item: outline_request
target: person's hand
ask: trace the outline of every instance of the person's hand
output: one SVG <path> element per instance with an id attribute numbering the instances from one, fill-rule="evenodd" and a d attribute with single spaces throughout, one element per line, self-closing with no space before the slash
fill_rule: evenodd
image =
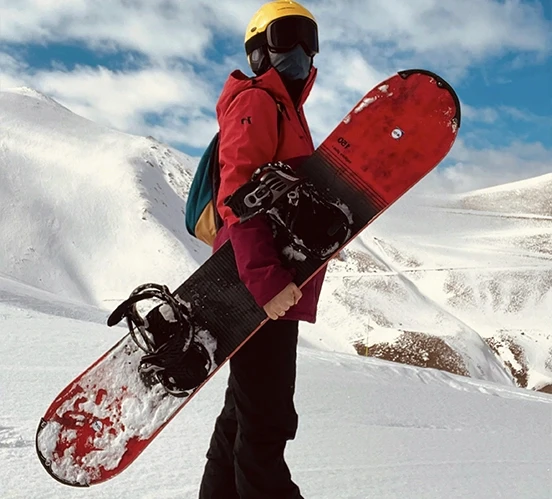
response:
<path id="1" fill-rule="evenodd" d="M 285 287 L 282 291 L 273 298 L 263 307 L 268 317 L 273 320 L 283 317 L 290 308 L 298 303 L 302 296 L 301 290 L 292 282 Z"/>

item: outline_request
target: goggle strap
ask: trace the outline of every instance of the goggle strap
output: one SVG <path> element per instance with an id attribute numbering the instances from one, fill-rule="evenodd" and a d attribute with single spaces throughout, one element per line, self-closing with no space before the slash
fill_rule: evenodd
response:
<path id="1" fill-rule="evenodd" d="M 266 45 L 267 45 L 267 36 L 266 32 L 262 32 L 249 39 L 245 44 L 246 54 L 250 55 L 253 51 Z"/>

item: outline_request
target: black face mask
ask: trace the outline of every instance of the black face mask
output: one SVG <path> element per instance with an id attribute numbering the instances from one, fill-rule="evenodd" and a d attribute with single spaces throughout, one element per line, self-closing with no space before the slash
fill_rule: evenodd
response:
<path id="1" fill-rule="evenodd" d="M 309 75 L 312 64 L 312 57 L 308 56 L 301 45 L 296 45 L 294 48 L 287 52 L 283 53 L 279 53 L 268 51 L 271 64 L 283 78 L 291 81 L 298 80 L 305 80 Z"/>

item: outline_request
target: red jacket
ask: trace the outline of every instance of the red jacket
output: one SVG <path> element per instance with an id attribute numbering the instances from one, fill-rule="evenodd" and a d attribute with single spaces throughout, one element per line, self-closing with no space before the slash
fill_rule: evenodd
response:
<path id="1" fill-rule="evenodd" d="M 258 216 L 241 225 L 229 207 L 223 206 L 224 199 L 249 180 L 256 169 L 263 164 L 279 160 L 297 164 L 297 158 L 311 156 L 314 148 L 309 129 L 303 114 L 303 105 L 310 92 L 316 76 L 316 69 L 313 68 L 301 96 L 299 106 L 295 106 L 276 70 L 271 69 L 260 77 L 249 78 L 239 71 L 232 72 L 225 84 L 217 105 L 217 114 L 220 130 L 220 144 L 219 157 L 221 168 L 221 179 L 217 201 L 217 208 L 225 224 L 219 231 L 214 243 L 214 252 L 229 238 L 234 249 L 239 275 L 259 306 L 263 306 L 293 281 L 293 272 L 285 267 L 275 246 L 270 224 L 264 216 Z M 325 271 L 321 271 L 302 290 L 303 295 L 300 301 L 285 314 L 285 319 L 315 322 L 317 305 Z M 283 108 L 280 112 L 276 102 Z"/>

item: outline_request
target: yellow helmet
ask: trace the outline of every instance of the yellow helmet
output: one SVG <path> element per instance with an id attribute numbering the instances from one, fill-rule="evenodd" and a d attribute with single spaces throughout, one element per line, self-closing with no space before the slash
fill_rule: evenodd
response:
<path id="1" fill-rule="evenodd" d="M 266 70 L 267 60 L 266 53 L 267 49 L 277 52 L 284 52 L 291 49 L 298 44 L 302 44 L 307 53 L 312 56 L 318 52 L 318 33 L 316 20 L 310 11 L 295 1 L 289 0 L 276 0 L 262 6 L 253 16 L 247 27 L 245 35 L 245 48 L 249 63 L 254 73 L 258 74 Z"/>

